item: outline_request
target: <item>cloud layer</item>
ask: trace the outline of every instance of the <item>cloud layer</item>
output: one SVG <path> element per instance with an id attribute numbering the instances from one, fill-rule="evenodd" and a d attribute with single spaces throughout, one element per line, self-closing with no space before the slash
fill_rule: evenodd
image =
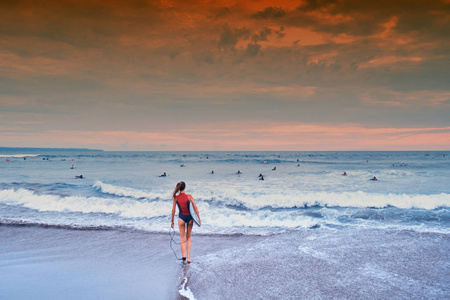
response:
<path id="1" fill-rule="evenodd" d="M 297 150 L 308 150 L 332 148 L 347 149 L 350 140 L 322 131 L 305 139 L 303 131 L 291 133 L 291 139 L 298 141 L 290 144 L 270 131 L 256 135 L 252 123 L 266 129 L 268 124 L 284 124 L 295 127 L 310 124 L 324 129 L 345 128 L 349 125 L 368 129 L 351 141 L 355 149 L 366 148 L 419 149 L 428 144 L 437 149 L 449 148 L 448 133 L 450 114 L 449 66 L 450 62 L 450 4 L 447 0 L 426 1 L 413 0 L 387 1 L 325 0 L 279 1 L 235 1 L 92 1 L 82 0 L 45 1 L 0 1 L 0 136 L 4 145 L 39 146 L 40 137 L 49 139 L 55 146 L 92 145 L 93 141 L 82 136 L 105 136 L 101 143 L 103 148 L 118 149 L 127 142 L 127 149 L 143 149 L 189 147 L 189 142 L 199 143 L 198 137 L 192 136 L 190 141 L 182 139 L 180 134 L 186 127 L 206 134 L 199 146 L 221 150 L 257 147 Z M 377 128 L 399 129 L 394 138 L 367 144 L 367 132 Z M 218 126 L 231 132 L 247 132 L 239 138 L 224 135 L 219 142 L 214 137 Z M 407 144 L 403 130 L 424 129 L 423 135 L 413 134 L 415 141 Z M 77 132 L 71 141 L 65 140 L 59 132 Z M 430 144 L 430 134 L 441 135 L 440 142 Z M 441 128 L 444 132 L 430 132 L 429 128 Z"/>

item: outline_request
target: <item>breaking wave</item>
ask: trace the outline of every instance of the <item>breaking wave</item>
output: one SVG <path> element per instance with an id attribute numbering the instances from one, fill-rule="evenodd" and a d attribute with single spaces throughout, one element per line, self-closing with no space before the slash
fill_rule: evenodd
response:
<path id="1" fill-rule="evenodd" d="M 411 209 L 413 208 L 431 210 L 443 207 L 450 207 L 450 194 L 417 195 L 399 194 L 386 194 L 368 193 L 360 191 L 356 192 L 344 192 L 340 193 L 326 192 L 309 192 L 287 193 L 257 194 L 259 193 L 247 194 L 243 194 L 236 190 L 228 190 L 207 192 L 194 190 L 193 195 L 198 199 L 209 202 L 219 202 L 228 205 L 232 205 L 253 210 L 258 210 L 264 208 L 273 208 L 277 209 L 288 208 L 301 208 L 318 206 L 323 207 L 335 207 L 378 208 L 395 207 L 405 209 Z M 119 196 L 124 196 L 139 199 L 143 198 L 154 199 L 170 199 L 170 194 L 164 193 L 156 193 L 138 189 L 117 186 L 97 181 L 93 186 L 101 192 Z"/>
<path id="2" fill-rule="evenodd" d="M 201 216 L 203 233 L 226 234 L 234 233 L 245 234 L 268 234 L 302 228 L 317 228 L 323 226 L 356 226 L 380 228 L 386 228 L 398 226 L 426 231 L 436 231 L 440 227 L 450 223 L 449 195 L 381 195 L 358 192 L 356 193 L 313 193 L 297 195 L 304 198 L 295 200 L 285 195 L 255 196 L 243 196 L 239 199 L 231 198 L 216 199 L 214 195 L 204 194 L 196 200 Z M 22 188 L 0 190 L 0 205 L 9 207 L 8 214 L 0 213 L 0 224 L 36 224 L 84 229 L 128 228 L 153 232 L 165 232 L 169 224 L 172 203 L 171 199 L 159 199 L 163 196 L 138 189 L 122 188 L 111 185 L 96 183 L 100 187 L 117 196 L 114 197 L 78 196 L 65 196 L 50 194 L 42 194 Z M 239 207 L 234 206 L 232 202 L 239 203 Z M 159 195 L 157 200 L 153 195 Z"/>
<path id="3" fill-rule="evenodd" d="M 15 158 L 32 157 L 36 157 L 40 155 L 41 154 L 5 154 L 7 155 L 4 154 L 0 155 L 0 158 Z"/>

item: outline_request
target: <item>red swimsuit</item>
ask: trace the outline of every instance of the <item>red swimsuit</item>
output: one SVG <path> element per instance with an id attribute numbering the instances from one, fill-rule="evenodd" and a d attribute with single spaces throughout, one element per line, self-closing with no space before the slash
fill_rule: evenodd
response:
<path id="1" fill-rule="evenodd" d="M 188 208 L 189 203 L 189 199 L 186 193 L 180 193 L 177 197 L 177 203 L 179 208 L 180 214 L 185 215 L 190 215 L 189 206 Z"/>
<path id="2" fill-rule="evenodd" d="M 188 197 L 187 194 L 183 193 L 181 193 L 176 197 L 176 201 L 179 209 L 179 218 L 182 219 L 185 223 L 189 223 L 192 219 L 192 217 L 189 210 L 189 202 L 190 202 Z"/>

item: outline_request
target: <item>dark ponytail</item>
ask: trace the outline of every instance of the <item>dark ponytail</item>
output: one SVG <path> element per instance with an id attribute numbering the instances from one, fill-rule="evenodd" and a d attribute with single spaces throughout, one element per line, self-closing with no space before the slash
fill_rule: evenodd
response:
<path id="1" fill-rule="evenodd" d="M 179 191 L 183 191 L 185 188 L 186 187 L 185 182 L 181 181 L 182 182 L 177 183 L 176 187 L 173 193 L 173 199 L 177 198 L 176 197 L 177 192 Z"/>

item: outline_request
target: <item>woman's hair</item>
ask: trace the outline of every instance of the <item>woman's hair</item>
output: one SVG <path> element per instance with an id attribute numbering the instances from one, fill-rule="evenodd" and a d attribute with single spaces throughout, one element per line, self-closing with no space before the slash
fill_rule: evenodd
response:
<path id="1" fill-rule="evenodd" d="M 186 186 L 185 182 L 181 181 L 182 182 L 178 182 L 175 189 L 173 193 L 173 199 L 177 198 L 176 197 L 176 195 L 178 191 L 182 191 L 184 190 Z"/>

